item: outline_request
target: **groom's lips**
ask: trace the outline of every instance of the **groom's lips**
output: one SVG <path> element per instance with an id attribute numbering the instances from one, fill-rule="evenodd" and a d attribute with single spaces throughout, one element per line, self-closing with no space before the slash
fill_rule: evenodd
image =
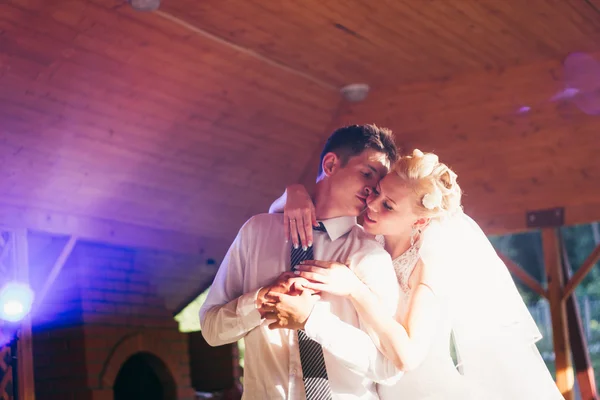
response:
<path id="1" fill-rule="evenodd" d="M 356 197 L 360 200 L 364 207 L 365 205 L 366 207 L 366 197 L 364 198 L 357 195 Z"/>

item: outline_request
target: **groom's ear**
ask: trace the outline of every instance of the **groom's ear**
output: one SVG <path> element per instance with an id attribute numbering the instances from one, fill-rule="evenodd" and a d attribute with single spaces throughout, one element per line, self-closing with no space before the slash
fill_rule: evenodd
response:
<path id="1" fill-rule="evenodd" d="M 322 167 L 323 173 L 327 176 L 331 176 L 340 165 L 340 160 L 338 156 L 334 153 L 330 152 L 325 154 L 322 161 Z"/>

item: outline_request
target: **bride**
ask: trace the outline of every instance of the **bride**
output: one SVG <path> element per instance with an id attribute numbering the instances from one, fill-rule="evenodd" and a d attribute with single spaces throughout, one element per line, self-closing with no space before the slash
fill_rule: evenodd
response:
<path id="1" fill-rule="evenodd" d="M 319 324 L 309 319 L 305 329 L 307 334 L 322 345 L 324 349 L 344 362 L 347 367 L 357 369 L 357 354 L 348 357 L 347 347 L 358 341 L 368 341 L 376 358 L 383 358 L 405 374 L 398 381 L 380 383 L 378 390 L 381 399 L 439 400 L 490 399 L 523 400 L 553 400 L 562 398 L 535 345 L 541 335 L 523 302 L 505 266 L 478 225 L 463 212 L 461 206 L 461 190 L 456 181 L 456 175 L 433 154 L 414 150 L 412 155 L 403 157 L 370 194 L 364 214 L 364 230 L 374 235 L 392 256 L 402 295 L 396 316 L 393 320 L 381 310 L 375 297 L 344 263 L 307 261 L 298 268 L 297 274 L 309 281 L 302 286 L 314 291 L 349 297 L 367 328 L 368 334 L 339 320 L 334 321 L 336 330 L 319 330 Z M 291 237 L 296 245 L 299 233 L 303 245 L 310 245 L 314 218 L 312 203 L 304 188 L 296 185 L 271 206 L 271 212 L 281 212 L 282 203 L 292 231 Z M 451 343 L 455 348 L 458 364 L 454 363 L 451 354 Z M 279 295 L 279 300 L 285 300 L 285 295 Z"/>

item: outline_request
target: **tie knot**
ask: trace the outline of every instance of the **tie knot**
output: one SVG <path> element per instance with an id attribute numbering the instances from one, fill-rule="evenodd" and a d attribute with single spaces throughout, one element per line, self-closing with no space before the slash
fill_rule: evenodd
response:
<path id="1" fill-rule="evenodd" d="M 327 231 L 323 223 L 322 222 L 318 222 L 318 226 L 314 226 L 313 229 L 313 230 L 323 232 L 327 232 Z"/>

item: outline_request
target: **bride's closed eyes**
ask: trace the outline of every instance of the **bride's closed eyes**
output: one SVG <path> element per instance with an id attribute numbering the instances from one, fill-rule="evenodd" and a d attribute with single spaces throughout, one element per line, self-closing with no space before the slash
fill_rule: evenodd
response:
<path id="1" fill-rule="evenodd" d="M 393 211 L 394 209 L 387 200 L 384 200 L 382 203 L 385 209 L 386 209 L 389 211 Z M 375 197 L 379 197 L 381 193 L 381 189 L 379 183 L 373 190 Z"/>

